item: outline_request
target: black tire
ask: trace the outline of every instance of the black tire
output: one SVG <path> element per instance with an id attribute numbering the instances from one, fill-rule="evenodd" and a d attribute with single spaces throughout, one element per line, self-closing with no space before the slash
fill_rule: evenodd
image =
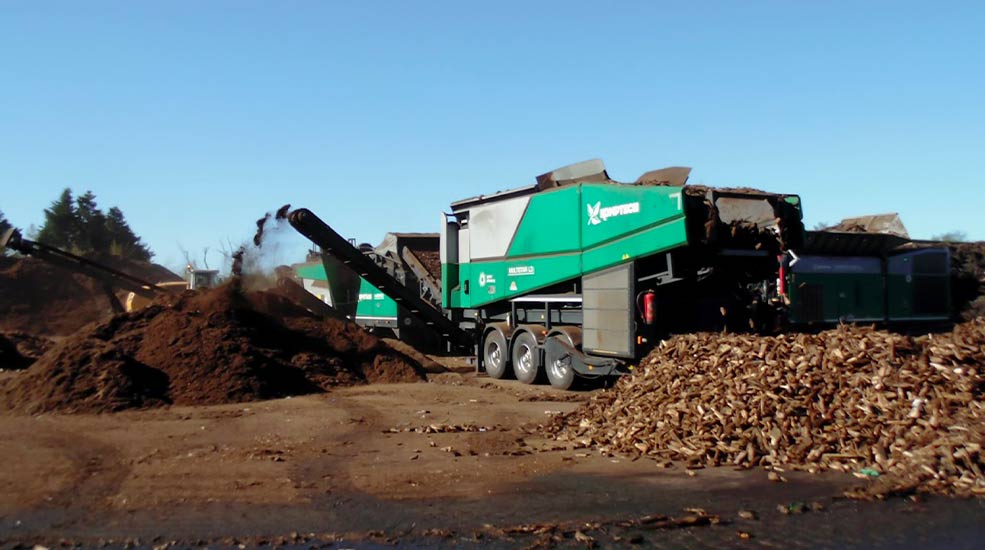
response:
<path id="1" fill-rule="evenodd" d="M 529 331 L 523 331 L 517 335 L 513 342 L 511 356 L 512 360 L 513 370 L 517 380 L 525 384 L 534 384 L 539 381 L 542 370 L 540 362 L 540 354 L 535 337 Z"/>
<path id="2" fill-rule="evenodd" d="M 511 373 L 508 346 L 504 335 L 498 330 L 491 330 L 486 335 L 483 342 L 483 364 L 487 374 L 492 378 L 497 379 L 502 379 L 507 377 Z"/>
<path id="3" fill-rule="evenodd" d="M 555 356 L 551 352 L 545 341 L 545 362 L 544 369 L 550 384 L 554 387 L 565 390 L 571 389 L 577 380 L 577 376 L 571 365 L 570 360 Z M 549 337 L 549 339 L 557 339 L 571 346 L 570 339 L 563 335 L 556 334 Z"/>

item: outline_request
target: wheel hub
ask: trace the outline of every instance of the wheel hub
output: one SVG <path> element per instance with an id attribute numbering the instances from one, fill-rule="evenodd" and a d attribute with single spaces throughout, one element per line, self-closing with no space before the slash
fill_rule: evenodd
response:
<path id="1" fill-rule="evenodd" d="M 533 360 L 533 356 L 532 351 L 528 346 L 524 345 L 521 348 L 521 353 L 517 365 L 523 372 L 529 372 L 532 367 Z"/>
<path id="2" fill-rule="evenodd" d="M 554 377 L 559 379 L 565 377 L 568 367 L 565 366 L 564 361 L 560 358 L 553 360 L 550 365 L 551 370 Z"/>
<path id="3" fill-rule="evenodd" d="M 498 344 L 494 342 L 490 344 L 488 354 L 488 360 L 493 364 L 498 366 L 500 364 L 502 357 L 502 352 Z"/>

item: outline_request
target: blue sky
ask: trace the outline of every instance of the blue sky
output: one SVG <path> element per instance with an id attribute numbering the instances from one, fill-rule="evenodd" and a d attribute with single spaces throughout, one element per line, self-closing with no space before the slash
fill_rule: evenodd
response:
<path id="1" fill-rule="evenodd" d="M 102 206 L 118 205 L 165 266 L 181 265 L 181 247 L 198 257 L 203 247 L 248 240 L 256 217 L 285 203 L 311 208 L 344 235 L 376 243 L 386 231 L 436 231 L 440 212 L 456 199 L 531 183 L 537 174 L 565 164 L 600 156 L 615 179 L 632 180 L 647 170 L 670 165 L 694 166 L 691 183 L 753 187 L 802 195 L 808 225 L 869 213 L 899 212 L 914 238 L 961 229 L 972 239 L 985 240 L 985 9 L 981 3 L 865 2 L 290 2 L 18 2 L 0 0 L 0 208 L 18 227 L 42 223 L 44 208 L 66 187 L 94 190 Z M 289 246 L 288 262 L 306 246 L 300 237 Z"/>

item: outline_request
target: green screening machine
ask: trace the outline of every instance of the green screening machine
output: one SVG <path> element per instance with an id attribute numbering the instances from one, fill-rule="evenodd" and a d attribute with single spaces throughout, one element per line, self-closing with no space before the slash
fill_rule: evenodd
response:
<path id="1" fill-rule="evenodd" d="M 857 250 L 822 241 L 804 230 L 799 196 L 746 189 L 713 188 L 686 184 L 690 168 L 675 167 L 647 172 L 631 183 L 613 182 L 599 159 L 567 166 L 539 176 L 533 185 L 457 201 L 441 216 L 439 237 L 431 240 L 440 259 L 430 271 L 392 233 L 380 247 L 355 247 L 306 208 L 290 213 L 290 223 L 321 248 L 327 278 L 351 289 L 363 284 L 367 307 L 381 294 L 392 300 L 396 313 L 393 327 L 403 331 L 399 337 L 476 355 L 478 367 L 494 378 L 513 376 L 526 384 L 545 379 L 557 387 L 569 388 L 580 379 L 629 373 L 639 359 L 667 334 L 701 330 L 775 330 L 793 322 L 807 324 L 856 319 L 873 320 L 946 318 L 946 251 L 935 249 L 905 252 L 906 260 L 899 260 L 892 242 Z M 360 308 L 355 317 L 371 327 L 370 316 Z M 945 285 L 937 278 L 943 265 Z"/>

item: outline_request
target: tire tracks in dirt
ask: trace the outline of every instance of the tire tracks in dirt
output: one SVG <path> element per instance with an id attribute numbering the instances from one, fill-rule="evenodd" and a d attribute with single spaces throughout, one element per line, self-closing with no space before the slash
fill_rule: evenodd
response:
<path id="1" fill-rule="evenodd" d="M 366 453 L 374 453 L 372 437 L 366 437 L 367 433 L 381 432 L 383 415 L 375 408 L 348 397 L 333 396 L 337 406 L 345 412 L 346 429 L 339 430 L 337 426 L 328 427 L 317 434 L 312 434 L 312 447 L 322 449 L 317 455 L 306 457 L 296 465 L 288 469 L 290 477 L 308 486 L 299 487 L 303 496 L 315 501 L 327 494 L 339 492 L 353 492 L 357 491 L 351 480 L 352 460 L 364 457 Z"/>
<path id="2" fill-rule="evenodd" d="M 54 451 L 55 455 L 68 463 L 66 475 L 61 479 L 54 478 L 57 483 L 56 488 L 41 498 L 24 504 L 15 514 L 7 514 L 0 522 L 0 535 L 16 526 L 20 532 L 31 531 L 44 532 L 54 529 L 75 528 L 88 525 L 91 519 L 101 517 L 109 507 L 112 497 L 118 493 L 121 486 L 130 473 L 130 467 L 125 464 L 116 448 L 87 435 L 63 429 L 55 429 L 48 425 L 37 428 L 30 438 L 33 450 Z"/>

